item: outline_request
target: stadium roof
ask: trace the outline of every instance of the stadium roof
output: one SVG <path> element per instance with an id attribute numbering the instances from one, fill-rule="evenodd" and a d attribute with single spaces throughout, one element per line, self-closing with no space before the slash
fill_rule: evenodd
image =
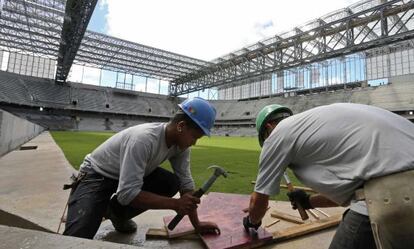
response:
<path id="1" fill-rule="evenodd" d="M 394 0 L 390 1 L 380 0 L 369 0 L 360 2 L 312 21 L 302 26 L 297 27 L 290 31 L 280 34 L 247 47 L 228 54 L 213 61 L 213 65 L 191 73 L 181 78 L 171 81 L 172 95 L 179 95 L 213 87 L 242 84 L 249 81 L 254 82 L 272 73 L 279 71 L 362 51 L 373 48 L 385 46 L 394 43 L 414 38 L 414 2 L 405 0 Z"/>
<path id="2" fill-rule="evenodd" d="M 158 78 L 169 81 L 176 79 L 207 66 L 212 65 L 209 62 L 124 40 L 98 33 L 89 31 L 82 33 L 86 28 L 84 20 L 88 21 L 93 10 L 96 0 L 88 1 L 68 1 L 65 20 L 65 0 L 6 0 L 0 8 L 0 47 L 14 51 L 32 53 L 36 55 L 43 56 L 58 60 L 65 60 L 66 66 L 73 61 L 78 64 L 127 73 L 148 77 Z M 65 80 L 69 69 L 62 68 L 62 75 Z M 79 45 L 74 41 L 83 38 Z"/>
<path id="3" fill-rule="evenodd" d="M 159 78 L 170 82 L 171 95 L 179 95 L 218 86 L 241 84 L 283 70 L 373 48 L 379 47 L 414 38 L 414 2 L 406 0 L 374 0 L 362 1 L 312 21 L 304 25 L 228 54 L 211 62 L 201 60 L 90 31 L 85 30 L 97 1 L 91 0 L 64 0 L 5 0 L 0 2 L 0 46 L 11 51 L 26 52 L 58 60 L 57 81 L 64 81 L 72 63 L 148 77 Z"/>

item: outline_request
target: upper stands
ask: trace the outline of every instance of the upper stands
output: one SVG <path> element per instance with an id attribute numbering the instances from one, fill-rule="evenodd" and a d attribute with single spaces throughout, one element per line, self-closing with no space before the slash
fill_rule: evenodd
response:
<path id="1" fill-rule="evenodd" d="M 25 84 L 20 79 L 20 77 L 16 77 L 16 75 L 7 73 L 0 72 L 0 101 L 9 103 L 22 104 L 27 104 L 33 101 L 33 96 L 31 96 Z"/>
<path id="2" fill-rule="evenodd" d="M 144 122 L 167 121 L 173 116 L 176 110 L 176 102 L 163 95 L 136 92 L 119 89 L 74 83 L 69 83 L 64 85 L 56 84 L 51 80 L 19 75 L 0 71 L 0 107 L 50 129 L 61 130 L 97 130 L 118 131 L 133 125 Z"/>
<path id="3" fill-rule="evenodd" d="M 299 113 L 318 106 L 341 102 L 346 103 L 358 103 L 377 106 L 389 110 L 405 117 L 414 122 L 414 89 L 414 80 L 412 75 L 396 77 L 389 80 L 391 84 L 372 87 L 370 86 L 327 91 L 324 92 L 310 93 L 298 95 L 296 93 L 288 94 L 294 96 L 286 96 L 284 95 L 266 98 L 251 100 L 238 100 L 222 101 L 224 100 L 211 101 L 217 110 L 216 128 L 215 133 L 222 135 L 255 135 L 255 118 L 257 114 L 264 106 L 275 103 L 287 106 L 295 113 Z"/>
<path id="4" fill-rule="evenodd" d="M 5 103 L 50 108 L 62 108 L 66 110 L 72 110 L 113 113 L 159 117 L 171 117 L 175 111 L 175 105 L 167 96 L 154 94 L 140 93 L 118 89 L 74 83 L 63 85 L 56 84 L 51 80 L 19 75 L 0 71 L 0 101 Z"/>

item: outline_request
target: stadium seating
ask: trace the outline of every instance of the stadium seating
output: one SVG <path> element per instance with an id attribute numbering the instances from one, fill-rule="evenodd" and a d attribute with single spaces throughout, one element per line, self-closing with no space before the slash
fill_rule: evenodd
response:
<path id="1" fill-rule="evenodd" d="M 23 82 L 17 77 L 13 74 L 8 73 L 0 72 L 0 101 L 2 102 L 20 104 L 26 104 L 32 102 L 33 98 Z"/>
<path id="2" fill-rule="evenodd" d="M 0 71 L 0 105 L 5 109 L 50 129 L 89 130 L 103 130 L 118 131 L 133 125 L 146 122 L 168 121 L 174 114 L 181 99 L 155 94 L 130 91 L 126 90 L 75 83 L 57 84 L 50 80 L 18 75 Z M 258 99 L 236 100 L 210 100 L 217 111 L 215 127 L 213 134 L 226 136 L 255 136 L 255 118 L 258 112 L 266 105 L 276 103 L 290 107 L 294 113 L 299 113 L 317 106 L 340 102 L 359 103 L 378 106 L 405 116 L 410 119 L 414 119 L 408 112 L 414 110 L 414 85 L 405 79 L 391 84 L 372 87 L 339 88 L 327 91 L 317 92 L 304 92 L 290 93 L 288 97 L 281 95 Z M 39 107 L 44 108 L 43 112 L 39 111 Z"/>

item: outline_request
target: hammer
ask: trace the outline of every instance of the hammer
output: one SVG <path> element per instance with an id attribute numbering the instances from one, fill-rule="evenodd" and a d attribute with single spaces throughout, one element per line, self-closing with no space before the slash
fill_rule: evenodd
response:
<path id="1" fill-rule="evenodd" d="M 208 167 L 208 169 L 214 169 L 214 172 L 212 176 L 204 183 L 202 187 L 192 194 L 195 197 L 200 198 L 204 193 L 208 191 L 208 190 L 219 176 L 222 175 L 226 178 L 228 174 L 222 167 L 215 165 L 212 166 Z M 177 214 L 170 222 L 167 226 L 169 230 L 173 230 L 176 226 L 181 220 L 184 216 L 185 215 Z"/>
<path id="2" fill-rule="evenodd" d="M 298 203 L 296 203 L 297 209 L 298 210 L 300 215 L 302 219 L 302 220 L 306 220 L 310 218 L 309 217 L 304 208 Z M 286 182 L 287 188 L 288 186 L 288 191 L 291 192 L 295 189 L 294 188 L 286 172 L 284 172 L 284 178 Z"/>

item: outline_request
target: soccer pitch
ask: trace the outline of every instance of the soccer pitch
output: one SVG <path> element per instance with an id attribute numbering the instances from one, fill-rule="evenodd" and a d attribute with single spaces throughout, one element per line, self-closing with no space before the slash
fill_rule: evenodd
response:
<path id="1" fill-rule="evenodd" d="M 204 137 L 198 140 L 197 144 L 191 148 L 191 170 L 197 189 L 211 176 L 212 172 L 206 168 L 211 165 L 219 165 L 226 169 L 229 173 L 228 178 L 220 177 L 209 191 L 245 194 L 250 194 L 253 190 L 254 185 L 250 182 L 255 180 L 258 172 L 258 163 L 260 152 L 260 147 L 256 137 L 216 137 Z M 52 131 L 51 133 L 56 142 L 62 149 L 66 157 L 73 167 L 77 169 L 86 155 L 115 133 L 105 132 L 86 132 L 64 131 Z M 286 200 L 285 190 L 275 199 Z M 169 162 L 164 162 L 163 167 L 171 170 Z M 296 179 L 290 173 L 294 185 L 298 184 Z"/>

